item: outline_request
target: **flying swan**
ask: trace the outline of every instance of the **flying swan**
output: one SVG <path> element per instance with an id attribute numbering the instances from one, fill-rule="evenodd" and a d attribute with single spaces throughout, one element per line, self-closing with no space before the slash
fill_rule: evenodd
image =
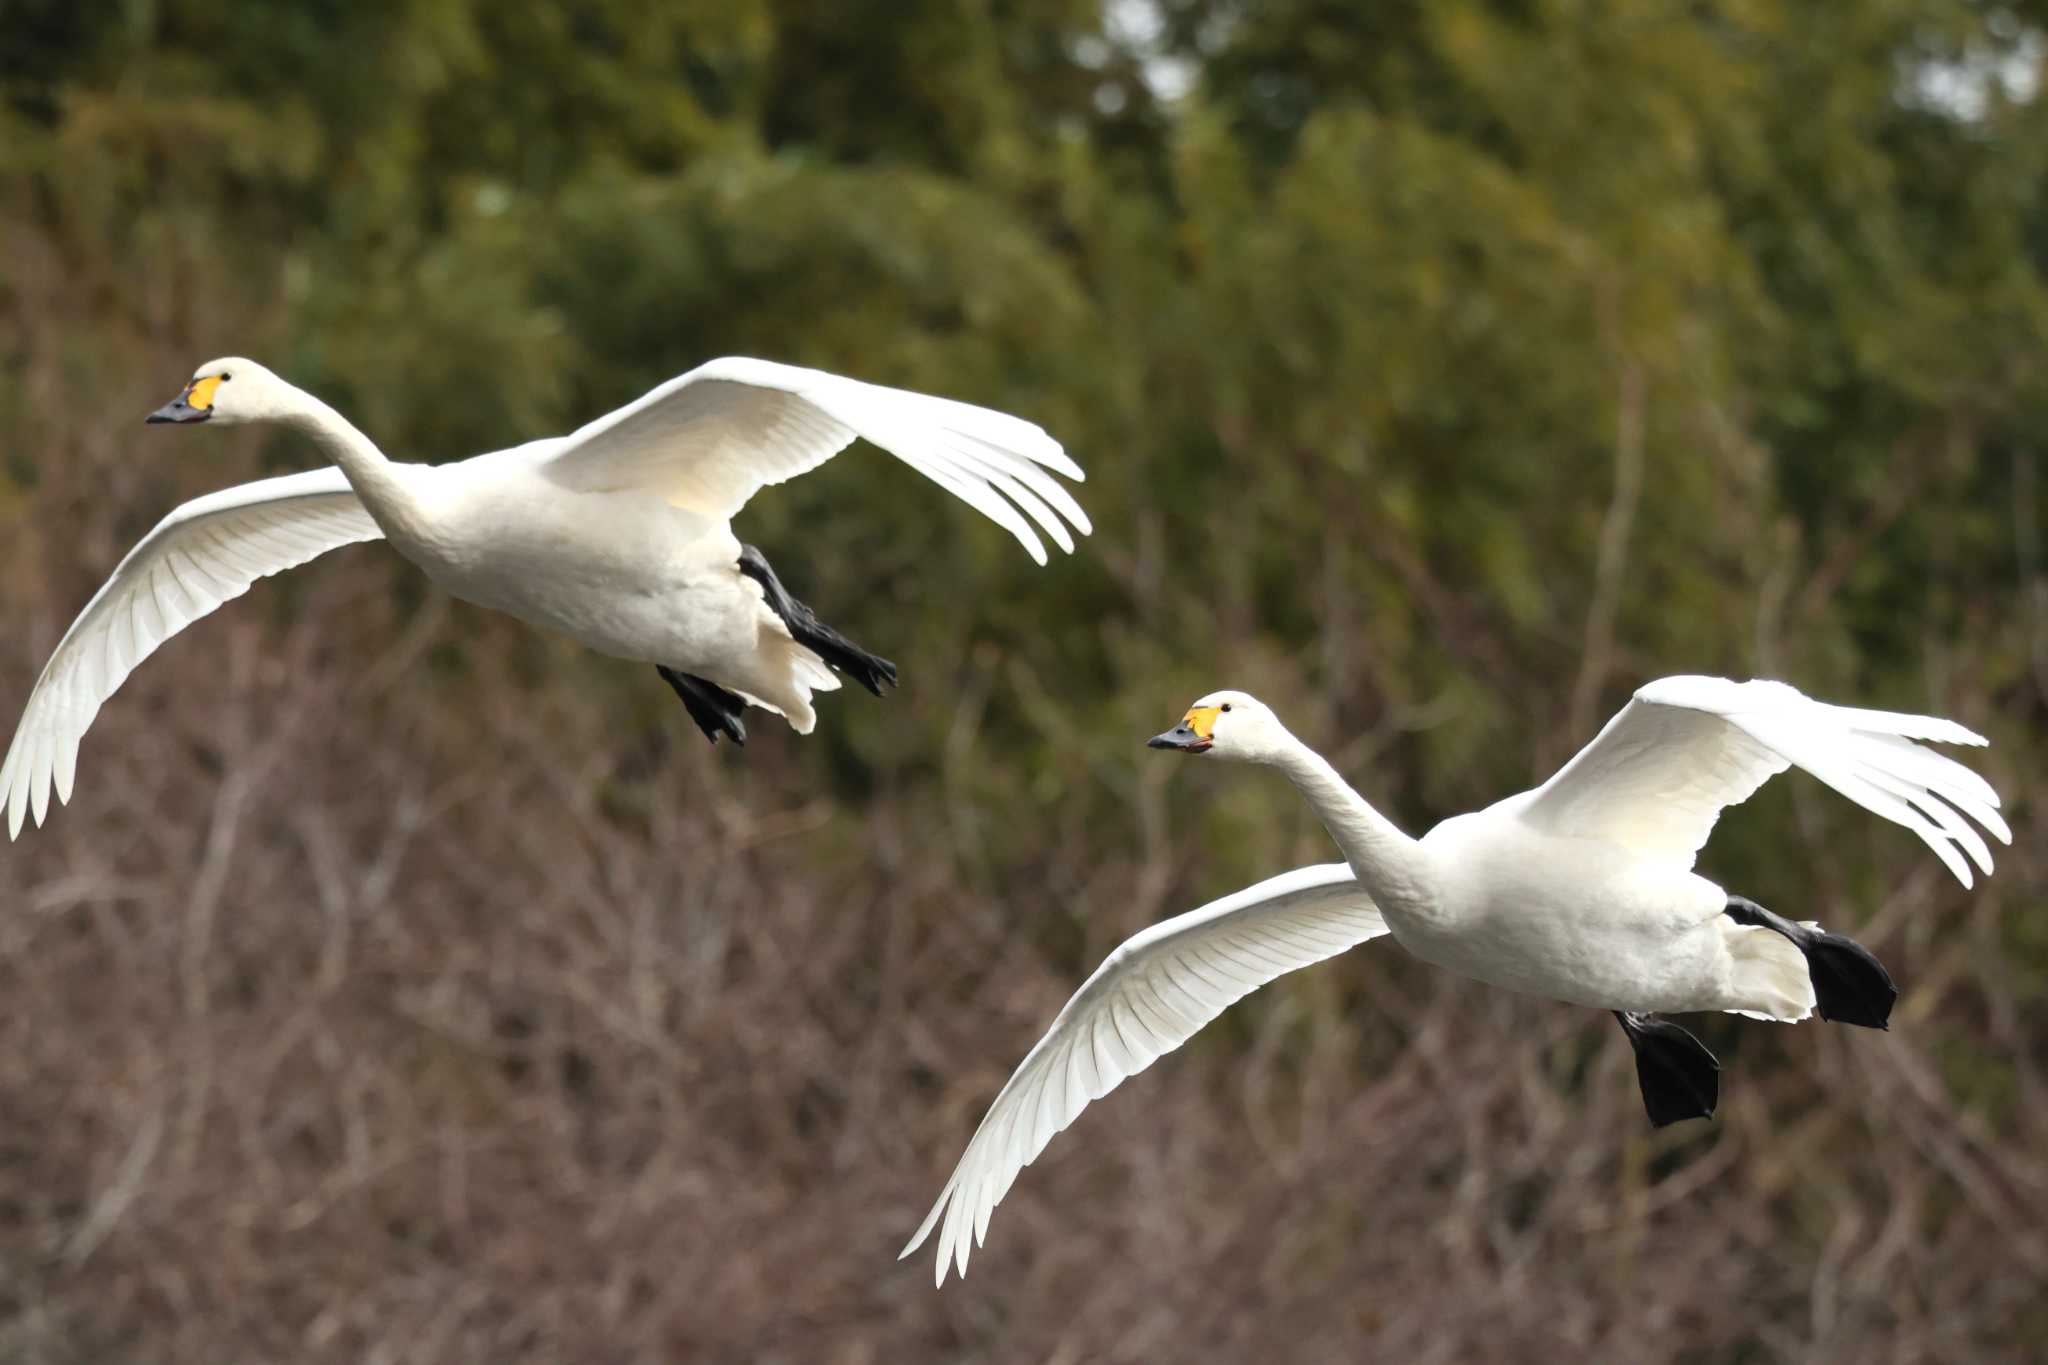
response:
<path id="1" fill-rule="evenodd" d="M 1884 1029 L 1897 991 L 1878 959 L 1852 940 L 1786 919 L 1690 871 L 1723 808 L 1745 801 L 1770 777 L 1796 764 L 1864 808 L 1914 830 L 1968 888 L 1972 861 L 1989 875 L 1991 852 L 1965 815 L 2010 844 L 1996 792 L 1971 770 L 1912 741 L 1981 745 L 1987 741 L 1950 720 L 1825 705 L 1782 683 L 1679 675 L 1650 683 L 1548 783 L 1410 838 L 1377 812 L 1255 698 L 1230 690 L 1207 696 L 1150 746 L 1274 766 L 1289 777 L 1319 816 L 1347 861 L 1291 871 L 1139 932 L 1115 950 L 1066 1005 L 998 1094 L 904 1257 L 938 1230 L 936 1283 L 984 1241 L 991 1212 L 1016 1177 L 1086 1106 L 1182 1043 L 1234 1002 L 1272 979 L 1388 933 L 1416 957 L 1494 986 L 1614 1012 L 1634 1051 L 1641 1093 L 1653 1125 L 1711 1115 L 1718 1098 L 1718 1063 L 1700 1042 L 1656 1012 L 1725 1011 L 1788 1023 L 1810 1016 Z"/>
<path id="2" fill-rule="evenodd" d="M 33 689 L 0 773 L 12 838 L 30 811 L 41 825 L 52 789 L 69 802 L 79 743 L 104 700 L 165 639 L 265 577 L 347 544 L 383 538 L 451 595 L 560 632 L 604 654 L 654 663 L 708 737 L 745 742 L 741 713 L 748 704 L 783 715 L 799 734 L 813 730 L 812 693 L 838 688 L 840 669 L 875 693 L 898 677 L 894 665 L 844 639 L 788 593 L 759 551 L 736 540 L 729 521 L 759 489 L 808 472 L 863 436 L 1005 527 L 1041 565 L 1048 557 L 1032 522 L 1066 552 L 1091 528 L 1084 511 L 1047 469 L 1080 481 L 1083 472 L 1038 425 L 988 409 L 752 358 L 714 359 L 572 433 L 441 466 L 391 462 L 355 427 L 326 404 L 248 359 L 228 357 L 200 366 L 179 397 L 147 417 L 150 423 L 275 423 L 305 432 L 334 465 L 230 488 L 180 505 L 128 554 L 66 632 Z"/>

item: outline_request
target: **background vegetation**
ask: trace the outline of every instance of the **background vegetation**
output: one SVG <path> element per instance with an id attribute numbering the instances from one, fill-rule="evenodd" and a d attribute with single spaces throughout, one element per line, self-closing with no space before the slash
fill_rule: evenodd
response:
<path id="1" fill-rule="evenodd" d="M 0 858 L 0 1360 L 95 1361 L 1614 1359 L 1673 1361 L 2021 1359 L 2048 1337 L 2048 928 L 2040 775 L 2048 746 L 2048 570 L 2043 567 L 2048 101 L 2036 100 L 2048 6 L 1944 0 L 1119 0 L 684 0 L 8 3 L 0 11 L 0 696 L 17 705 L 69 618 L 133 540 L 180 498 L 310 459 L 295 440 L 140 427 L 200 359 L 246 352 L 323 394 L 398 456 L 439 461 L 569 427 L 712 355 L 750 352 L 997 405 L 1041 420 L 1086 465 L 1094 539 L 1040 572 L 999 531 L 870 449 L 759 501 L 742 526 L 825 617 L 903 664 L 900 694 L 834 696 L 808 742 L 761 723 L 745 754 L 708 750 L 652 670 L 603 659 L 438 596 L 384 549 L 352 549 L 252 593 L 151 659 L 99 717 L 73 805 Z M 1254 689 L 1412 830 L 1539 779 L 1646 678 L 1685 670 L 1781 676 L 1822 697 L 1953 715 L 1993 738 L 1976 762 L 2008 797 L 2017 841 L 1990 883 L 1966 894 L 1911 837 L 1794 777 L 1728 819 L 1702 871 L 1770 906 L 1856 932 L 1904 984 L 1891 1033 L 1699 1021 L 1728 1070 L 1720 1121 L 1651 1134 L 1613 1023 L 1364 951 L 1277 985 L 1098 1107 L 1018 1181 L 964 1287 L 893 1262 L 1002 1078 L 1101 955 L 1140 925 L 1333 850 L 1282 781 L 1176 763 L 1137 746 L 1212 686 Z"/>

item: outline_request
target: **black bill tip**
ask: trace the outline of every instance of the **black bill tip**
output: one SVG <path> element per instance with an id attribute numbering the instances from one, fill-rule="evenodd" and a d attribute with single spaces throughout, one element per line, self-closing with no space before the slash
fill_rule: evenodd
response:
<path id="1" fill-rule="evenodd" d="M 167 423 L 182 424 L 205 421 L 211 417 L 211 408 L 197 408 L 189 405 L 183 395 L 152 412 L 145 419 L 145 424 L 163 424 Z"/>
<path id="2" fill-rule="evenodd" d="M 1184 723 L 1171 730 L 1155 736 L 1147 741 L 1147 747 L 1156 749 L 1175 750 L 1192 753 L 1206 752 L 1211 746 L 1213 741 L 1200 735 L 1190 726 Z"/>

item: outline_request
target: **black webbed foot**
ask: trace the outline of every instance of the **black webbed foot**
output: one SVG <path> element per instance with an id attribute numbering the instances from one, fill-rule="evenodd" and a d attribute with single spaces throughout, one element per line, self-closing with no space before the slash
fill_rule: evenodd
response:
<path id="1" fill-rule="evenodd" d="M 837 631 L 819 621 L 812 609 L 790 595 L 757 547 L 743 546 L 738 562 L 739 571 L 761 584 L 768 604 L 784 622 L 794 639 L 814 651 L 832 667 L 853 677 L 874 695 L 880 696 L 882 685 L 897 686 L 899 673 L 893 663 L 858 646 Z"/>
<path id="2" fill-rule="evenodd" d="M 1898 991 L 1887 971 L 1873 954 L 1849 938 L 1792 922 L 1744 897 L 1730 895 L 1725 912 L 1739 923 L 1768 928 L 1789 938 L 1804 954 L 1815 993 L 1817 1012 L 1822 1019 L 1885 1030 Z"/>
<path id="3" fill-rule="evenodd" d="M 1889 1015 L 1899 993 L 1888 972 L 1874 955 L 1855 941 L 1832 933 L 1816 932 L 1813 943 L 1806 949 L 1811 977 L 1815 987 L 1817 1011 L 1823 1019 L 1888 1030 Z"/>
<path id="4" fill-rule="evenodd" d="M 745 747 L 746 735 L 742 717 L 746 704 L 743 698 L 703 678 L 683 673 L 662 665 L 657 665 L 658 672 L 682 700 L 692 718 L 714 746 L 722 735 L 729 737 L 737 745 Z"/>
<path id="5" fill-rule="evenodd" d="M 1711 1118 L 1718 1101 L 1718 1061 L 1692 1034 L 1676 1024 L 1647 1014 L 1614 1011 L 1634 1052 L 1639 1083 L 1648 1116 L 1655 1128 L 1694 1118 Z"/>

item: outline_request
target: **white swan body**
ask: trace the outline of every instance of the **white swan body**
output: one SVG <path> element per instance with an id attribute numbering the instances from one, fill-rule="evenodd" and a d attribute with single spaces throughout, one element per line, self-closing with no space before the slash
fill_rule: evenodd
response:
<path id="1" fill-rule="evenodd" d="M 1709 1009 L 1745 1009 L 1772 1017 L 1802 1017 L 1813 1005 L 1803 960 L 1789 942 L 1764 930 L 1736 926 L 1725 918 L 1726 893 L 1701 877 L 1624 858 L 1605 841 L 1546 835 L 1513 818 L 1478 817 L 1438 826 L 1421 841 L 1420 852 L 1431 861 L 1436 893 L 1428 903 L 1390 910 L 1389 928 L 1398 943 L 1418 958 L 1465 976 L 1523 993 L 1604 1009 L 1676 1012 Z M 1783 947 L 1766 949 L 1782 961 L 1787 979 L 1737 970 L 1730 943 L 1748 936 Z"/>
<path id="2" fill-rule="evenodd" d="M 1947 720 L 1824 705 L 1779 682 L 1674 676 L 1645 686 L 1584 750 L 1542 787 L 1444 822 L 1416 841 L 1384 819 L 1257 700 L 1237 691 L 1207 696 L 1153 746 L 1277 766 L 1313 805 L 1347 862 L 1298 870 L 1142 931 L 1116 950 L 1065 1007 L 994 1101 L 905 1256 L 938 1231 L 937 1282 L 952 1265 L 963 1275 L 994 1207 L 1016 1177 L 1085 1106 L 1187 1039 L 1230 1004 L 1268 980 L 1385 933 L 1429 963 L 1514 991 L 1619 1012 L 1641 1062 L 1643 1019 L 1654 1012 L 1725 1011 L 1791 1022 L 1817 1009 L 1815 968 L 1842 941 L 1810 924 L 1758 924 L 1759 908 L 1691 871 L 1721 809 L 1746 799 L 1771 776 L 1796 764 L 1866 808 L 1911 828 L 1967 886 L 1993 859 L 1974 822 L 2010 844 L 1996 793 L 1979 775 L 1913 741 L 1983 745 L 1984 739 Z M 1712 1069 L 1712 1057 L 1675 1027 L 1655 1020 L 1649 1027 L 1681 1034 Z M 1881 1025 L 1889 994 L 1876 1014 L 1847 1021 Z M 1891 982 L 1870 958 L 1885 993 Z"/>
<path id="3" fill-rule="evenodd" d="M 10 835 L 46 817 L 50 792 L 70 800 L 79 742 L 103 702 L 162 641 L 263 578 L 346 544 L 383 537 L 453 595 L 562 633 L 597 650 L 704 680 L 785 717 L 800 734 L 813 729 L 812 693 L 839 687 L 839 678 L 817 650 L 799 641 L 756 577 L 744 572 L 730 520 L 758 490 L 814 469 L 860 436 L 868 438 L 1005 527 L 1041 565 L 1047 558 L 1040 532 L 1071 553 L 1088 517 L 1048 470 L 1079 481 L 1083 473 L 1037 425 L 987 409 L 766 361 L 730 358 L 709 362 L 571 434 L 440 466 L 392 463 L 335 410 L 252 361 L 232 357 L 203 364 L 180 397 L 151 416 L 151 422 L 274 422 L 304 431 L 335 466 L 245 485 L 193 500 L 173 511 L 121 563 L 65 634 L 35 685 L 0 772 Z"/>
<path id="4" fill-rule="evenodd" d="M 568 636 L 609 656 L 717 674 L 720 681 L 802 714 L 805 700 L 791 695 L 791 641 L 777 649 L 788 633 L 763 601 L 759 587 L 733 571 L 741 546 L 728 524 L 634 492 L 566 493 L 539 468 L 485 456 L 454 466 L 412 468 L 407 480 L 421 514 L 416 526 L 386 528 L 391 544 L 452 595 Z M 839 686 L 829 673 L 811 686 L 823 691 Z"/>

